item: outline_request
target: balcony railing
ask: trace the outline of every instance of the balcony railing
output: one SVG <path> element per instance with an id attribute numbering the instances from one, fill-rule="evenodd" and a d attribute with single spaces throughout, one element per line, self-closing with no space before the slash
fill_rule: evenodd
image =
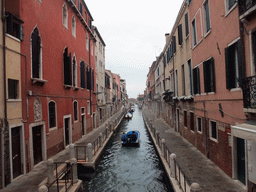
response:
<path id="1" fill-rule="evenodd" d="M 243 98 L 244 104 L 244 108 L 247 108 L 256 109 L 256 76 L 252 76 L 250 77 L 249 77 L 242 79 Z"/>
<path id="2" fill-rule="evenodd" d="M 244 14 L 244 13 L 252 8 L 256 5 L 256 0 L 239 0 L 239 13 L 240 15 Z"/>

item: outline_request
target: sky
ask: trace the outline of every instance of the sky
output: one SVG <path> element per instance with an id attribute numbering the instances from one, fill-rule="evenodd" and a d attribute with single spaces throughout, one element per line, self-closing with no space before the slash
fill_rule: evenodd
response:
<path id="1" fill-rule="evenodd" d="M 170 33 L 174 24 L 179 11 L 182 4 L 183 0 L 160 0 L 156 1 L 140 0 L 131 0 L 127 1 L 115 0 L 84 0 L 94 20 L 92 24 L 96 26 L 106 45 L 105 50 L 105 68 L 110 70 L 114 73 L 119 74 L 121 78 L 126 80 L 126 87 L 129 98 L 136 98 L 139 94 L 143 94 L 146 87 L 146 81 L 149 68 L 163 50 L 165 43 L 165 34 Z"/>

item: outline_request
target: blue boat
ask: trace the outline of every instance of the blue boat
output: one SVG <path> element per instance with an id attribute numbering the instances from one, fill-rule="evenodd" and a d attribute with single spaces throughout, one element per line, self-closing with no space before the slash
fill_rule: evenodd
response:
<path id="1" fill-rule="evenodd" d="M 131 131 L 129 131 L 129 132 L 125 134 L 124 132 L 121 139 L 122 141 L 122 145 L 125 146 L 138 146 L 140 142 L 140 132 L 135 130 Z"/>

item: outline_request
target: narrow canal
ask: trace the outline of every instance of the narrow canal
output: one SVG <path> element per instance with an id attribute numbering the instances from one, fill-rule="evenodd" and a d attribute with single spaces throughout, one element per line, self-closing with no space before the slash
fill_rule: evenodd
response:
<path id="1" fill-rule="evenodd" d="M 106 150 L 97 168 L 96 172 L 91 175 L 90 179 L 84 177 L 82 178 L 84 187 L 83 192 L 104 192 L 102 191 L 111 192 L 156 192 L 173 191 L 166 174 L 163 168 L 143 121 L 142 112 L 136 105 L 135 111 L 131 120 L 123 119 L 116 134 L 113 138 Z M 122 131 L 126 132 L 131 130 L 136 130 L 140 131 L 141 139 L 140 147 L 122 147 L 121 140 Z"/>

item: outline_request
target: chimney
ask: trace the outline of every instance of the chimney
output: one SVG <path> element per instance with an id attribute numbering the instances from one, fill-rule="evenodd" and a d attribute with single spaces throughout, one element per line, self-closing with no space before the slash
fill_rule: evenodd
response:
<path id="1" fill-rule="evenodd" d="M 169 35 L 169 33 L 167 33 L 165 34 L 166 42 L 167 43 Z"/>

